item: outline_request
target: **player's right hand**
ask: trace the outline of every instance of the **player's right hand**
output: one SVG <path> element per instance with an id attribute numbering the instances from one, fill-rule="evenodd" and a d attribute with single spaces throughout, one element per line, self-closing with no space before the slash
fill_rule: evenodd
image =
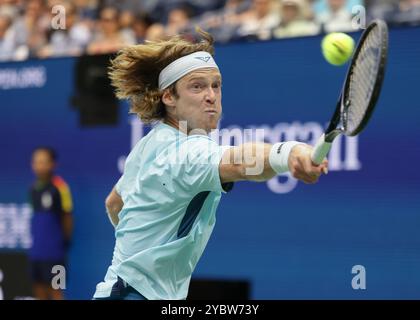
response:
<path id="1" fill-rule="evenodd" d="M 324 159 L 320 165 L 314 165 L 311 159 L 311 156 L 313 148 L 312 146 L 305 144 L 300 144 L 295 146 L 294 146 L 290 153 L 289 157 L 288 162 L 289 169 L 293 177 L 304 182 L 308 184 L 312 184 L 317 182 L 322 173 L 327 174 L 328 172 L 328 160 Z"/>

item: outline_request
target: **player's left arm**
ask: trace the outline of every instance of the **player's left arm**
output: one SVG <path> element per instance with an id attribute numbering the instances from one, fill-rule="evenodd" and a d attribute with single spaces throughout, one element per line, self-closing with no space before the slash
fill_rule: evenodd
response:
<path id="1" fill-rule="evenodd" d="M 124 204 L 122 199 L 120 195 L 117 192 L 115 186 L 107 197 L 105 203 L 106 211 L 111 222 L 114 227 L 116 227 L 119 221 L 118 215 L 119 213 L 122 209 Z"/>
<path id="2" fill-rule="evenodd" d="M 64 239 L 67 244 L 70 244 L 72 238 L 73 230 L 73 213 L 72 215 L 73 208 L 73 204 L 72 197 L 70 189 L 66 183 L 60 178 L 56 177 L 54 183 L 59 191 L 61 202 L 61 221 Z"/>
<path id="3" fill-rule="evenodd" d="M 67 243 L 70 243 L 72 238 L 73 230 L 73 217 L 72 212 L 63 212 L 62 219 L 62 223 L 64 236 Z"/>

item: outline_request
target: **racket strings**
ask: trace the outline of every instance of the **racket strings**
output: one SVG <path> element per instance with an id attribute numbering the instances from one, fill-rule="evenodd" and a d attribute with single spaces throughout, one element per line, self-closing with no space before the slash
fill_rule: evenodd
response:
<path id="1" fill-rule="evenodd" d="M 345 101 L 347 111 L 343 120 L 346 132 L 352 132 L 357 129 L 363 120 L 370 103 L 374 89 L 381 59 L 381 34 L 379 28 L 375 27 L 370 31 L 362 45 L 355 62 L 350 78 L 348 94 Z"/>

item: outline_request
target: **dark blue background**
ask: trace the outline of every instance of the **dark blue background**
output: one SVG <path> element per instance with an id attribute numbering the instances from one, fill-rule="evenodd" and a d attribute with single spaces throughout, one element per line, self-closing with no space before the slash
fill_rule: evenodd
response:
<path id="1" fill-rule="evenodd" d="M 233 191 L 223 198 L 219 207 L 216 228 L 194 275 L 201 278 L 248 279 L 252 283 L 252 298 L 259 299 L 403 299 L 420 298 L 420 107 L 418 98 L 420 66 L 420 28 L 391 30 L 388 69 L 380 101 L 371 122 L 359 139 L 359 158 L 363 167 L 357 171 L 333 171 L 313 187 L 299 183 L 291 193 L 275 194 L 263 183 L 237 183 Z M 31 150 L 39 144 L 55 145 L 60 155 L 59 172 L 69 183 L 74 197 L 75 231 L 71 253 L 67 294 L 69 298 L 90 299 L 97 282 L 101 281 L 110 262 L 113 246 L 113 231 L 103 208 L 104 199 L 118 178 L 117 159 L 129 152 L 131 144 L 126 104 L 120 108 L 120 125 L 112 127 L 81 128 L 78 123 L 78 114 L 70 108 L 69 99 L 73 92 L 73 71 L 75 60 L 67 58 L 19 63 L 0 64 L 0 69 L 42 65 L 47 68 L 47 82 L 44 88 L 0 90 L 0 203 L 24 203 L 28 200 L 26 190 L 33 178 L 29 167 Z M 216 47 L 216 58 L 223 74 L 223 97 L 224 115 L 222 126 L 238 125 L 243 127 L 294 121 L 326 123 L 332 113 L 346 71 L 346 67 L 334 67 L 326 63 L 320 53 L 321 36 L 260 43 L 232 44 Z M 366 268 L 367 290 L 353 290 L 351 268 L 359 263 Z"/>

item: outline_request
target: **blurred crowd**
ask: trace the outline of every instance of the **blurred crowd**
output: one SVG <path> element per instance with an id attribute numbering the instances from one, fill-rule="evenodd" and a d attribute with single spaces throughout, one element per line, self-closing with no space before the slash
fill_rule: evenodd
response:
<path id="1" fill-rule="evenodd" d="M 367 21 L 376 18 L 381 18 L 392 24 L 420 24 L 420 0 L 236 0 L 73 0 L 0 0 L 0 61 L 13 60 L 23 60 L 30 57 L 73 56 L 84 54 L 95 54 L 112 53 L 127 45 L 141 43 L 147 40 L 157 40 L 179 33 L 192 34 L 197 26 L 212 33 L 216 41 L 222 43 L 240 40 L 260 40 L 313 35 L 321 33 L 339 31 L 347 32 L 355 30 L 354 21 L 357 16 L 364 13 L 360 9 L 366 8 Z M 65 18 L 58 19 L 59 26 L 51 24 L 60 12 L 65 12 Z"/>

